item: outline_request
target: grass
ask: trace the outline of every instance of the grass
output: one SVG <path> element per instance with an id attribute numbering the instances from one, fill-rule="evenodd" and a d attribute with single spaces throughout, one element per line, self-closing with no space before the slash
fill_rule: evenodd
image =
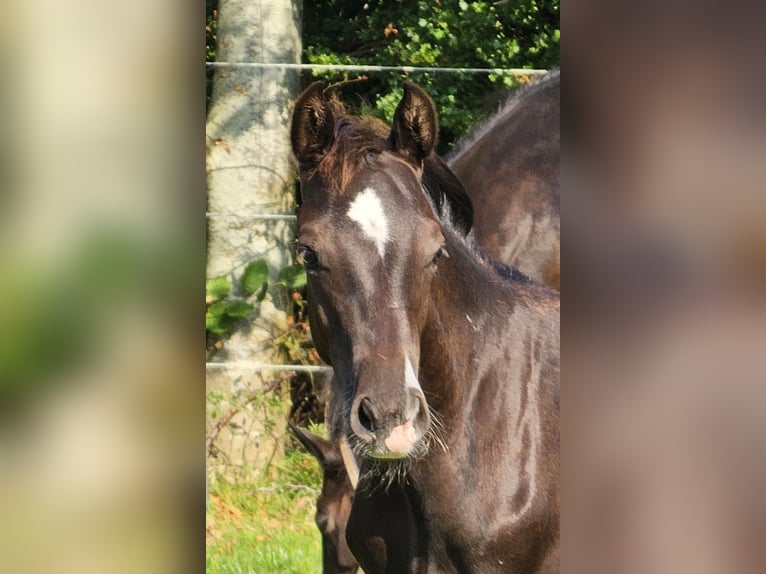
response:
<path id="1" fill-rule="evenodd" d="M 314 522 L 315 504 L 321 485 L 321 475 L 317 461 L 308 454 L 297 448 L 289 451 L 275 469 L 274 478 L 247 483 L 233 483 L 220 479 L 211 484 L 206 533 L 206 574 L 320 574 L 322 569 L 320 536 Z"/>

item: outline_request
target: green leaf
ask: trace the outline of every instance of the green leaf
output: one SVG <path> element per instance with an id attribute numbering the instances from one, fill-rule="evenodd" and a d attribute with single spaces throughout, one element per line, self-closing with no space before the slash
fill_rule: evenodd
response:
<path id="1" fill-rule="evenodd" d="M 229 279 L 224 276 L 218 276 L 207 281 L 206 286 L 206 294 L 211 297 L 216 301 L 224 298 L 231 292 L 232 285 Z"/>
<path id="2" fill-rule="evenodd" d="M 279 271 L 278 278 L 280 282 L 284 283 L 286 287 L 296 289 L 300 288 L 306 285 L 306 275 L 304 267 L 298 264 L 285 267 Z"/>
<path id="3" fill-rule="evenodd" d="M 206 330 L 207 330 L 216 334 L 226 334 L 234 325 L 234 320 L 232 317 L 225 313 L 226 307 L 225 302 L 217 302 L 210 306 L 206 312 Z"/>
<path id="4" fill-rule="evenodd" d="M 242 289 L 248 296 L 253 294 L 262 289 L 268 278 L 268 266 L 264 260 L 261 259 L 250 262 L 244 270 L 241 280 Z"/>
<path id="5" fill-rule="evenodd" d="M 268 291 L 268 283 L 264 282 L 261 288 L 257 294 L 255 299 L 259 302 L 262 302 L 265 298 L 266 295 Z"/>
<path id="6" fill-rule="evenodd" d="M 222 301 L 224 308 L 223 312 L 230 317 L 236 317 L 240 318 L 247 317 L 251 314 L 254 309 L 254 305 L 245 301 L 240 300 Z"/>

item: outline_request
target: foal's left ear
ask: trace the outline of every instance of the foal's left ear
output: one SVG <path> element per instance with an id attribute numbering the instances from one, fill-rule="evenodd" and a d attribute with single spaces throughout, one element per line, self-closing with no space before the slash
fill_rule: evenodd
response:
<path id="1" fill-rule="evenodd" d="M 300 165 L 301 170 L 312 169 L 316 167 L 331 147 L 334 137 L 334 118 L 331 108 L 324 96 L 324 85 L 320 82 L 315 82 L 305 90 L 297 100 L 293 113 L 291 131 L 291 141 L 294 154 Z"/>
<path id="2" fill-rule="evenodd" d="M 436 111 L 432 100 L 422 88 L 410 82 L 404 82 L 404 94 L 395 111 L 392 128 L 389 138 L 389 144 L 391 148 L 401 153 L 414 163 L 418 165 L 433 151 L 438 134 L 438 123 Z"/>
<path id="3" fill-rule="evenodd" d="M 331 442 L 299 427 L 291 421 L 287 423 L 289 429 L 309 453 L 313 455 L 319 462 L 323 469 L 327 468 L 330 464 L 340 459 L 340 455 L 337 448 L 335 448 Z"/>

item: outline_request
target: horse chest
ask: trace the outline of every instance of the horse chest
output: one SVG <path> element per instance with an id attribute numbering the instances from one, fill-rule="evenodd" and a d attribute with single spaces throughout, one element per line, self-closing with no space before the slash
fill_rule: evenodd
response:
<path id="1" fill-rule="evenodd" d="M 518 434 L 510 431 L 495 433 L 493 442 L 476 440 L 469 423 L 453 429 L 447 439 L 448 451 L 436 450 L 425 460 L 419 462 L 410 472 L 412 483 L 422 503 L 423 519 L 429 534 L 429 563 L 437 565 L 435 572 L 535 572 L 550 543 L 546 536 L 539 536 L 551 523 L 550 486 L 537 462 L 543 458 L 539 441 L 532 438 L 535 431 L 526 432 L 524 428 L 534 429 L 541 423 L 533 407 L 519 421 Z"/>

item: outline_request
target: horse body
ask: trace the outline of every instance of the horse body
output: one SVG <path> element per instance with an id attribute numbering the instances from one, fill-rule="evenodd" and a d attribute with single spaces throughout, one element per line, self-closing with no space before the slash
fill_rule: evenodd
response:
<path id="1" fill-rule="evenodd" d="M 437 129 L 435 109 L 425 92 L 408 83 L 391 129 L 336 116 L 316 83 L 296 103 L 292 131 L 293 150 L 300 164 L 303 200 L 298 219 L 298 255 L 307 270 L 311 329 L 318 352 L 335 369 L 333 436 L 346 435 L 363 462 L 363 474 L 352 505 L 346 538 L 353 553 L 368 574 L 388 572 L 520 572 L 555 571 L 558 567 L 558 294 L 511 272 L 499 274 L 498 267 L 474 251 L 462 238 L 471 221 L 470 202 L 462 201 L 463 189 L 432 151 Z"/>
<path id="2" fill-rule="evenodd" d="M 555 571 L 558 537 L 558 372 L 558 299 L 539 286 L 505 281 L 480 263 L 458 238 L 448 240 L 446 249 L 450 255 L 438 272 L 464 279 L 458 283 L 435 280 L 429 317 L 421 339 L 420 381 L 430 408 L 445 422 L 441 438 L 446 449 L 435 444 L 427 457 L 408 465 L 407 476 L 417 492 L 423 515 L 429 526 L 421 544 L 427 547 L 428 572 L 520 572 Z M 347 537 L 356 557 L 365 557 L 370 515 L 376 516 L 375 522 L 402 521 L 399 509 L 393 509 L 373 491 L 364 507 L 353 506 Z M 362 562 L 367 572 L 395 572 L 384 560 L 371 564 Z M 399 491 L 406 497 L 410 488 L 392 484 L 388 491 Z M 491 286 L 477 297 L 475 280 Z"/>
<path id="3" fill-rule="evenodd" d="M 531 278 L 560 290 L 560 72 L 555 71 L 521 90 L 510 99 L 501 110 L 464 138 L 447 158 L 447 163 L 463 183 L 473 204 L 475 237 L 486 253 L 505 264 L 517 267 Z"/>

